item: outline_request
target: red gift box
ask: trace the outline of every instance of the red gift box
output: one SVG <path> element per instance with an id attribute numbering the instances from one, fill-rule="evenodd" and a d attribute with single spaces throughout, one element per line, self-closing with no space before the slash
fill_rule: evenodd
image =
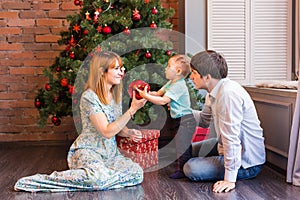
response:
<path id="1" fill-rule="evenodd" d="M 192 142 L 191 140 L 192 144 L 194 142 L 198 142 L 203 140 L 208 139 L 210 131 L 210 130 L 209 126 L 208 128 L 196 127 L 194 134 L 192 138 Z"/>
<path id="2" fill-rule="evenodd" d="M 121 153 L 125 156 L 130 158 L 135 162 L 139 163 L 142 168 L 145 169 L 153 166 L 158 164 L 158 138 L 160 135 L 160 131 L 158 130 L 140 130 L 142 133 L 142 138 L 140 141 L 136 142 L 126 137 L 121 137 L 117 136 L 116 138 L 117 140 L 117 144 L 119 148 Z"/>

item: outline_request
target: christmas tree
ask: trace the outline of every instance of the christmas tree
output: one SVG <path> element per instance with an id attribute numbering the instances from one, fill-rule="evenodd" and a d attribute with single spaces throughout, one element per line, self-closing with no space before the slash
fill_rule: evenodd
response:
<path id="1" fill-rule="evenodd" d="M 123 83 L 124 90 L 123 94 L 123 108 L 127 109 L 130 103 L 130 97 L 125 90 L 132 81 L 140 79 L 149 83 L 152 91 L 158 89 L 166 82 L 164 75 L 164 69 L 170 57 L 177 52 L 173 48 L 173 43 L 164 37 L 169 35 L 168 30 L 172 31 L 172 25 L 167 19 L 174 15 L 174 10 L 163 8 L 159 0 L 75 0 L 74 4 L 81 7 L 80 12 L 67 17 L 70 24 L 68 31 L 61 32 L 61 39 L 57 42 L 61 45 L 66 45 L 66 49 L 55 60 L 54 64 L 44 70 L 43 74 L 49 79 L 44 88 L 39 89 L 38 93 L 35 99 L 35 106 L 39 109 L 40 118 L 38 122 L 38 126 L 43 126 L 47 123 L 47 119 L 50 117 L 54 125 L 59 126 L 63 116 L 73 116 L 76 125 L 80 124 L 79 104 L 81 93 L 83 92 L 84 84 L 87 78 L 89 63 L 94 51 L 108 50 L 116 52 L 122 57 L 123 63 L 126 69 L 126 74 Z M 159 113 L 152 109 L 152 104 L 148 102 L 145 106 L 136 113 L 133 120 L 133 124 L 146 124 L 158 117 Z"/>

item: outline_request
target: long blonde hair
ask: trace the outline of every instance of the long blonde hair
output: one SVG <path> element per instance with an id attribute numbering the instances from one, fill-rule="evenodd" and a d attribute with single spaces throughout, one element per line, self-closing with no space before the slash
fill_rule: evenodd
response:
<path id="1" fill-rule="evenodd" d="M 86 89 L 90 89 L 94 91 L 97 95 L 101 103 L 105 104 L 109 104 L 109 101 L 107 96 L 108 92 L 111 92 L 114 100 L 116 103 L 120 103 L 122 94 L 122 81 L 120 84 L 112 86 L 111 91 L 107 91 L 106 83 L 106 79 L 104 75 L 108 70 L 110 68 L 114 68 L 115 66 L 116 61 L 118 61 L 120 66 L 122 66 L 122 61 L 121 57 L 117 54 L 113 52 L 109 51 L 102 51 L 94 54 L 92 59 L 90 62 L 90 67 L 88 79 L 86 85 Z"/>

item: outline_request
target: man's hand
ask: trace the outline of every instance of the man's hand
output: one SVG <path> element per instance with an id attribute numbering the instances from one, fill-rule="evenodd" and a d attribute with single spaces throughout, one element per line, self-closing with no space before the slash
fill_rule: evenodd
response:
<path id="1" fill-rule="evenodd" d="M 225 181 L 220 181 L 216 182 L 213 186 L 213 192 L 219 193 L 225 191 L 223 192 L 228 192 L 233 189 L 235 188 L 235 182 L 230 182 L 223 180 Z"/>

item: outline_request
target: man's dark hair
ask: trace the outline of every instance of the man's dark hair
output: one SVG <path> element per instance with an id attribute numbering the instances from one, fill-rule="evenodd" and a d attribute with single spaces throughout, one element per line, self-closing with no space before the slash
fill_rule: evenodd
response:
<path id="1" fill-rule="evenodd" d="M 220 54 L 212 50 L 208 50 L 198 53 L 192 57 L 191 61 L 191 65 L 192 69 L 196 70 L 201 76 L 205 76 L 209 74 L 210 74 L 212 78 L 219 79 L 226 78 L 228 73 L 228 68 L 227 63 L 224 57 Z"/>

